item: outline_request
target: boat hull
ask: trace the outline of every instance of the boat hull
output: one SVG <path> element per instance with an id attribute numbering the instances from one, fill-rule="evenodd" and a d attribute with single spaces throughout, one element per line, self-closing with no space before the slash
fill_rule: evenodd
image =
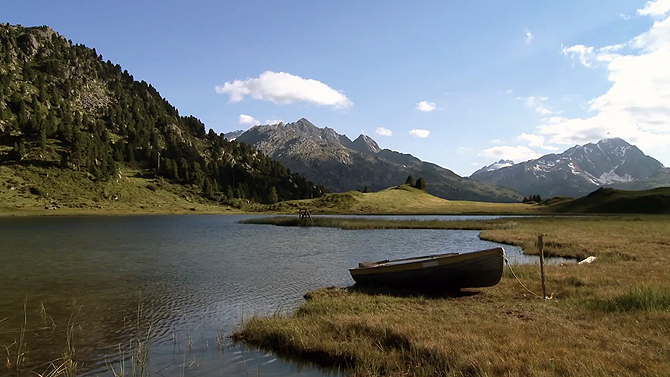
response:
<path id="1" fill-rule="evenodd" d="M 469 253 L 447 254 L 413 258 L 407 261 L 396 262 L 392 261 L 370 264 L 361 267 L 349 269 L 352 277 L 358 285 L 367 286 L 385 286 L 395 288 L 438 290 L 458 290 L 462 288 L 473 288 L 494 286 L 501 280 L 503 269 L 503 248 L 497 248 Z"/>

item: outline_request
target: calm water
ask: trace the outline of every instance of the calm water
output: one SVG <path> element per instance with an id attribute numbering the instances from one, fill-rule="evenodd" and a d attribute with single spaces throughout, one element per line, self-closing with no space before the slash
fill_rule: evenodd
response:
<path id="1" fill-rule="evenodd" d="M 454 251 L 474 251 L 498 245 L 479 240 L 477 231 L 407 230 L 371 230 L 351 231 L 323 228 L 298 228 L 237 224 L 244 216 L 134 216 L 121 217 L 0 218 L 0 346 L 9 350 L 12 363 L 17 353 L 24 313 L 27 318 L 23 350 L 28 365 L 41 374 L 46 368 L 46 362 L 59 357 L 66 343 L 66 328 L 73 329 L 77 359 L 84 364 L 82 371 L 88 375 L 112 376 L 111 367 L 118 371 L 120 355 L 127 357 L 135 336 L 147 333 L 151 336 L 150 369 L 153 375 L 170 376 L 260 375 L 265 376 L 323 376 L 324 372 L 308 365 L 301 365 L 278 359 L 272 354 L 232 344 L 226 339 L 223 347 L 217 347 L 217 334 L 229 335 L 247 317 L 291 310 L 301 303 L 306 292 L 325 286 L 347 286 L 354 283 L 347 270 L 361 261 Z M 504 246 L 512 261 L 537 263 L 537 259 L 523 256 L 517 247 Z M 3 364 L 0 374 L 8 373 Z"/>

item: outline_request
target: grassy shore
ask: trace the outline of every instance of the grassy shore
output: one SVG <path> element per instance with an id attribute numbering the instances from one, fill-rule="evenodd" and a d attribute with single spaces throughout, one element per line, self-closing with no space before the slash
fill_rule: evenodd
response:
<path id="1" fill-rule="evenodd" d="M 163 179 L 151 176 L 150 172 L 139 170 L 123 170 L 115 177 L 103 182 L 97 182 L 85 173 L 52 167 L 26 166 L 0 166 L 0 216 L 85 215 L 168 214 L 207 213 L 241 213 L 243 210 L 203 199 L 200 193 L 189 187 L 171 183 Z"/>
<path id="2" fill-rule="evenodd" d="M 523 246 L 526 252 L 534 251 L 537 234 L 544 234 L 545 246 L 551 254 L 580 258 L 592 255 L 598 258 L 593 264 L 546 266 L 547 290 L 552 300 L 539 299 L 522 288 L 507 267 L 501 283 L 494 287 L 468 291 L 457 297 L 439 297 L 403 292 L 366 291 L 354 288 L 328 288 L 307 294 L 307 301 L 293 314 L 251 318 L 235 335 L 235 339 L 302 360 L 310 360 L 322 366 L 344 369 L 355 376 L 436 376 L 532 376 L 617 376 L 666 375 L 670 372 L 670 268 L 670 216 L 617 216 L 610 217 L 515 218 L 481 222 L 458 222 L 445 224 L 443 228 L 480 228 L 482 238 Z M 514 271 L 523 284 L 536 293 L 541 292 L 538 266 L 515 266 Z"/>

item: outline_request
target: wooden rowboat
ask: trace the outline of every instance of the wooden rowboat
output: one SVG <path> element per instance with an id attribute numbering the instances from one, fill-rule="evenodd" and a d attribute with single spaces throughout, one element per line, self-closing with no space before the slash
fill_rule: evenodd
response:
<path id="1" fill-rule="evenodd" d="M 452 253 L 431 255 L 392 260 L 385 260 L 377 262 L 363 262 L 357 267 L 349 270 L 354 281 L 359 285 L 385 286 L 395 288 L 422 289 L 451 291 L 466 288 L 487 287 L 496 285 L 502 278 L 504 250 L 501 246 L 497 248 L 467 253 Z"/>

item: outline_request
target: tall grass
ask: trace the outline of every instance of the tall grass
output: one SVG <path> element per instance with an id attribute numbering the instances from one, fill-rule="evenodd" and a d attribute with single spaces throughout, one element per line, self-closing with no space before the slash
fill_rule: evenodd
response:
<path id="1" fill-rule="evenodd" d="M 77 375 L 77 369 L 78 365 L 75 359 L 75 349 L 74 345 L 75 337 L 74 333 L 76 324 L 75 319 L 78 314 L 78 310 L 73 310 L 71 314 L 66 328 L 65 339 L 65 344 L 60 357 L 40 365 L 34 365 L 34 360 L 31 362 L 27 360 L 26 356 L 30 348 L 34 348 L 34 345 L 29 344 L 28 335 L 35 332 L 40 332 L 44 330 L 50 330 L 53 332 L 57 327 L 55 322 L 47 313 L 42 301 L 39 307 L 39 312 L 43 326 L 29 327 L 28 308 L 28 298 L 26 297 L 23 303 L 22 321 L 18 330 L 0 328 L 0 333 L 10 333 L 14 332 L 19 336 L 10 344 L 2 344 L 6 355 L 6 370 L 12 376 L 22 376 L 27 374 L 31 374 L 43 377 L 73 377 Z M 5 322 L 4 318 L 0 323 Z"/>
<path id="2" fill-rule="evenodd" d="M 654 311 L 666 311 L 670 310 L 670 287 L 657 285 L 646 285 L 636 287 L 613 297 L 599 299 L 589 303 L 592 308 L 606 312 Z"/>
<path id="3" fill-rule="evenodd" d="M 107 362 L 107 366 L 115 377 L 146 377 L 150 376 L 150 367 L 149 367 L 153 328 L 149 325 L 145 325 L 143 321 L 143 308 L 142 293 L 140 292 L 138 296 L 138 303 L 135 322 L 132 326 L 134 330 L 128 341 L 128 346 L 126 349 L 119 343 L 118 350 L 118 360 L 115 365 Z"/>

